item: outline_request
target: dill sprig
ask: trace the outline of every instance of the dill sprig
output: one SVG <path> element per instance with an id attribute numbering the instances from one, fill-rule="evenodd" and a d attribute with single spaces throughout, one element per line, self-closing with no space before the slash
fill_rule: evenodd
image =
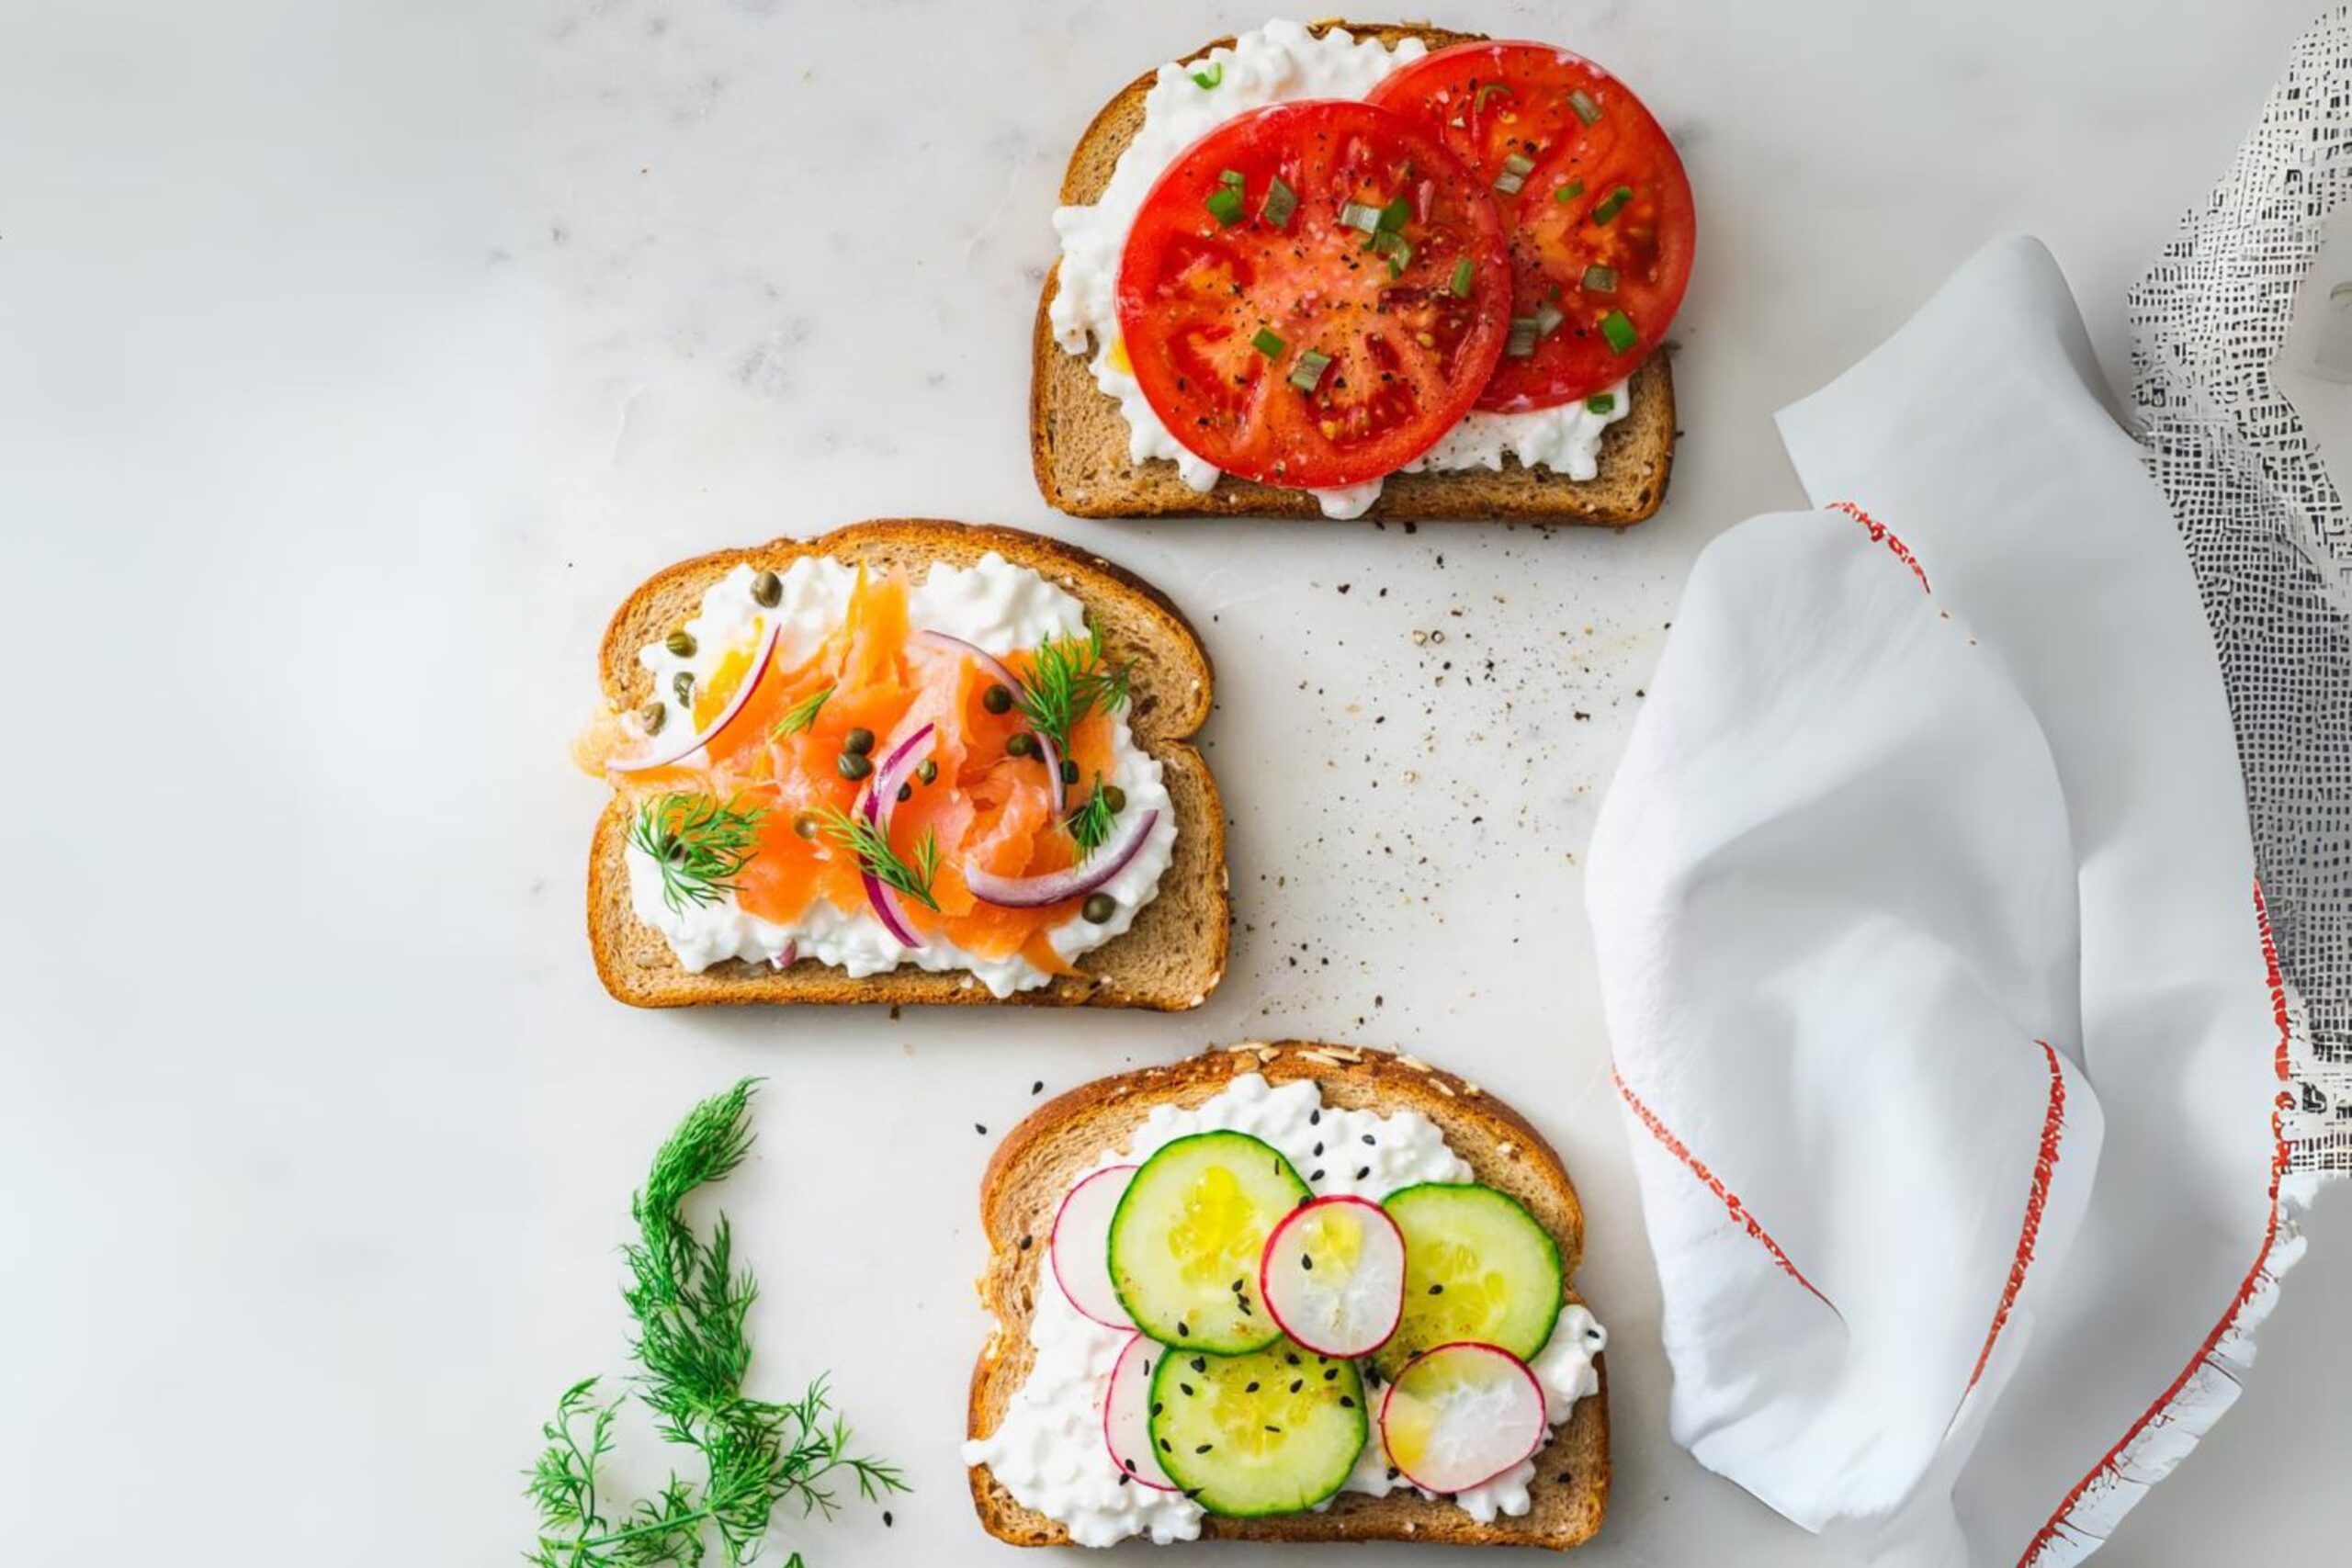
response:
<path id="1" fill-rule="evenodd" d="M 567 1389 L 543 1432 L 547 1444 L 525 1489 L 540 1513 L 537 1546 L 525 1558 L 537 1568 L 699 1568 L 715 1532 L 727 1568 L 752 1562 L 780 1504 L 797 1503 L 803 1517 L 835 1514 L 844 1474 L 869 1503 L 907 1487 L 897 1467 L 850 1451 L 851 1436 L 820 1377 L 796 1402 L 779 1404 L 750 1398 L 742 1391 L 752 1356 L 745 1322 L 758 1288 L 751 1273 L 733 1267 L 730 1227 L 721 1215 L 704 1236 L 681 1213 L 687 1195 L 730 1174 L 750 1152 L 749 1101 L 758 1080 L 747 1079 L 695 1108 L 657 1154 L 645 1190 L 632 1201 L 639 1238 L 623 1249 L 630 1278 L 622 1293 L 636 1324 L 632 1386 L 665 1439 L 697 1450 L 706 1469 L 700 1483 L 673 1474 L 657 1495 L 619 1509 L 600 1495 L 599 1477 L 625 1398 L 602 1401 L 594 1377 Z M 794 1552 L 785 1568 L 800 1568 Z"/>
<path id="2" fill-rule="evenodd" d="M 735 890 L 737 874 L 757 855 L 758 826 L 765 813 L 763 808 L 740 808 L 733 800 L 723 804 L 709 795 L 674 791 L 647 799 L 639 807 L 630 833 L 631 842 L 658 864 L 664 901 L 673 911 L 683 912 L 687 904 L 707 906 Z"/>
<path id="3" fill-rule="evenodd" d="M 1049 739 L 1067 755 L 1071 730 L 1096 708 L 1114 712 L 1126 704 L 1132 671 L 1130 661 L 1113 665 L 1105 661 L 1100 627 L 1089 620 L 1085 637 L 1046 640 L 1035 651 L 1025 685 L 1016 700 L 1031 728 Z"/>
<path id="4" fill-rule="evenodd" d="M 912 863 L 898 855 L 881 829 L 860 813 L 844 812 L 837 807 L 820 807 L 814 814 L 820 829 L 831 840 L 856 856 L 865 871 L 885 886 L 919 901 L 935 912 L 939 908 L 933 891 L 941 858 L 935 831 L 927 828 L 916 845 Z"/>
<path id="5" fill-rule="evenodd" d="M 797 703 L 786 712 L 770 731 L 770 739 L 781 739 L 805 730 L 812 727 L 819 714 L 836 688 L 829 685 Z"/>
<path id="6" fill-rule="evenodd" d="M 1116 816 L 1105 795 L 1102 776 L 1099 771 L 1094 775 L 1092 791 L 1086 801 L 1070 812 L 1065 824 L 1079 851 L 1079 863 L 1082 864 L 1109 840 L 1115 829 Z"/>

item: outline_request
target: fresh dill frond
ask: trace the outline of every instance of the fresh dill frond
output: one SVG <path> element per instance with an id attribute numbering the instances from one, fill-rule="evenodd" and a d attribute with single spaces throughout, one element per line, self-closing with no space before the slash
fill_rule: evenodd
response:
<path id="1" fill-rule="evenodd" d="M 623 1249 L 630 1278 L 622 1293 L 636 1324 L 632 1388 L 665 1439 L 698 1451 L 705 1469 L 699 1483 L 673 1475 L 657 1495 L 619 1508 L 600 1496 L 599 1477 L 624 1400 L 601 1401 L 594 1377 L 566 1390 L 543 1433 L 547 1444 L 525 1488 L 540 1514 L 537 1542 L 525 1560 L 539 1568 L 700 1568 L 715 1533 L 725 1568 L 741 1568 L 755 1558 L 779 1505 L 796 1503 L 803 1517 L 835 1514 L 844 1476 L 868 1502 L 907 1488 L 897 1467 L 852 1451 L 850 1429 L 831 1406 L 825 1379 L 814 1380 L 797 1401 L 781 1404 L 750 1398 L 742 1391 L 753 1354 L 745 1329 L 757 1282 L 733 1263 L 730 1226 L 721 1215 L 705 1235 L 686 1222 L 681 1208 L 691 1192 L 727 1178 L 751 1151 L 749 1103 L 757 1081 L 747 1079 L 695 1108 L 663 1145 L 632 1205 L 639 1236 Z"/>
<path id="2" fill-rule="evenodd" d="M 836 807 L 820 807 L 814 814 L 821 832 L 856 857 L 866 874 L 904 896 L 913 897 L 935 912 L 939 908 L 933 891 L 940 862 L 940 852 L 934 830 L 926 829 L 915 847 L 912 863 L 897 854 L 883 831 L 861 813 L 845 812 Z"/>
<path id="3" fill-rule="evenodd" d="M 1018 704 L 1031 728 L 1051 740 L 1066 755 L 1072 730 L 1093 710 L 1114 711 L 1127 703 L 1132 663 L 1108 664 L 1099 626 L 1089 620 L 1085 637 L 1046 640 L 1035 650 Z"/>
<path id="4" fill-rule="evenodd" d="M 673 911 L 683 912 L 687 905 L 707 906 L 736 889 L 736 876 L 757 856 L 758 825 L 765 814 L 763 808 L 743 808 L 704 794 L 673 792 L 647 798 L 639 807 L 629 836 L 632 843 L 653 861 L 660 870 L 663 900 Z"/>
<path id="5" fill-rule="evenodd" d="M 829 685 L 797 703 L 786 712 L 770 731 L 770 739 L 781 739 L 808 729 L 812 727 L 819 714 L 837 688 Z"/>
<path id="6" fill-rule="evenodd" d="M 1067 828 L 1079 851 L 1079 863 L 1082 864 L 1109 840 L 1115 829 L 1116 816 L 1105 795 L 1102 776 L 1098 771 L 1094 775 L 1092 791 L 1085 802 L 1070 812 L 1066 821 Z"/>

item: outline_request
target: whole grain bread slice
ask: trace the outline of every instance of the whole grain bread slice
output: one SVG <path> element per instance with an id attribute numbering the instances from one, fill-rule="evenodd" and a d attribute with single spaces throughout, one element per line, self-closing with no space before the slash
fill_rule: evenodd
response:
<path id="1" fill-rule="evenodd" d="M 1225 476 L 1205 494 L 1192 490 L 1168 459 L 1130 460 L 1127 424 L 1115 400 L 1094 386 L 1087 355 L 1065 352 L 1055 340 L 1048 314 L 1058 280 L 1058 263 L 1045 282 L 1035 325 L 1030 423 L 1033 466 L 1044 499 L 1057 511 L 1088 518 L 1213 515 L 1321 518 L 1320 506 L 1311 494 Z M 1671 374 L 1664 353 L 1645 360 L 1631 378 L 1629 412 L 1607 429 L 1595 479 L 1579 482 L 1507 457 L 1501 468 L 1390 475 L 1367 516 L 1409 520 L 1496 519 L 1623 527 L 1654 515 L 1667 492 L 1676 431 Z M 1157 75 L 1153 71 L 1138 77 L 1101 109 L 1073 150 L 1059 195 L 1064 206 L 1099 200 L 1120 157 L 1143 123 L 1145 99 Z M 1434 49 L 1486 36 L 1412 24 L 1325 21 L 1312 25 L 1317 34 L 1336 28 L 1390 45 L 1412 37 Z M 1233 41 L 1228 36 L 1202 46 L 1187 62 Z"/>
<path id="2" fill-rule="evenodd" d="M 1211 771 L 1191 742 L 1210 711 L 1215 680 L 1208 654 L 1185 616 L 1159 591 L 1100 557 L 1027 532 L 939 520 L 884 520 L 856 524 L 806 541 L 789 539 L 704 556 L 665 568 L 636 589 L 615 614 L 603 638 L 599 665 L 605 699 L 617 711 L 647 700 L 651 680 L 636 655 L 696 613 L 707 588 L 739 564 L 780 571 L 802 557 L 818 556 L 919 576 L 935 562 L 966 567 L 992 551 L 1046 578 L 1078 598 L 1101 629 L 1109 658 L 1134 664 L 1126 719 L 1139 746 L 1159 761 L 1179 824 L 1173 857 L 1155 897 L 1126 931 L 1077 961 L 1081 973 L 1002 1000 L 1032 1005 L 1083 1005 L 1177 1010 L 1198 1006 L 1223 976 L 1230 940 L 1224 812 Z M 857 979 L 809 958 L 784 969 L 732 960 L 697 974 L 682 966 L 662 935 L 638 919 L 631 907 L 624 856 L 630 810 L 617 794 L 596 822 L 588 869 L 587 929 L 599 977 L 616 999 L 648 1008 L 757 1002 L 983 1004 L 1000 1001 L 966 973 L 899 969 Z"/>
<path id="3" fill-rule="evenodd" d="M 1288 1042 L 1237 1045 L 1088 1083 L 1043 1105 L 1004 1138 L 983 1175 L 979 1206 L 990 1253 L 977 1290 L 996 1324 L 976 1364 L 969 1396 L 967 1435 L 977 1439 L 994 1432 L 1031 1370 L 1030 1322 L 1041 1280 L 1054 1214 L 1075 1179 L 1109 1150 L 1123 1148 L 1155 1105 L 1197 1106 L 1242 1073 L 1260 1073 L 1273 1084 L 1313 1078 L 1328 1106 L 1418 1111 L 1435 1123 L 1478 1179 L 1520 1199 L 1557 1240 L 1570 1302 L 1583 1236 L 1582 1208 L 1558 1156 L 1523 1117 L 1475 1085 L 1411 1057 L 1363 1048 Z M 1600 1393 L 1582 1400 L 1537 1456 L 1530 1513 L 1481 1524 L 1450 1503 L 1404 1490 L 1384 1497 L 1342 1494 L 1323 1512 L 1250 1519 L 1204 1518 L 1203 1539 L 1294 1542 L 1386 1540 L 1568 1549 L 1590 1538 L 1602 1523 L 1611 1481 L 1605 1370 Z M 992 1536 L 1018 1546 L 1069 1544 L 1061 1524 L 1020 1505 L 985 1465 L 971 1467 L 968 1481 L 979 1519 Z"/>

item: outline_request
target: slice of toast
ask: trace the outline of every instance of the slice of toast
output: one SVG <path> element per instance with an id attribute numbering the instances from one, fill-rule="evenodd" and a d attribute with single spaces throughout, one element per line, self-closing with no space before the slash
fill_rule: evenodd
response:
<path id="1" fill-rule="evenodd" d="M 1322 518 L 1321 507 L 1311 494 L 1225 476 L 1205 494 L 1191 489 L 1168 459 L 1130 460 L 1128 426 L 1115 400 L 1094 386 L 1088 355 L 1069 354 L 1055 340 L 1048 314 L 1057 286 L 1058 263 L 1045 283 L 1035 326 L 1030 418 L 1033 466 L 1042 494 L 1055 510 L 1088 518 L 1223 515 Z M 1391 474 L 1367 517 L 1416 520 L 1495 519 L 1623 527 L 1651 516 L 1662 503 L 1670 471 L 1676 426 L 1671 376 L 1663 352 L 1647 359 L 1632 377 L 1629 412 L 1607 428 L 1595 479 L 1577 481 L 1507 457 L 1500 469 Z M 1063 205 L 1096 202 L 1144 118 L 1144 102 L 1158 73 L 1140 75 L 1101 110 L 1073 150 L 1059 195 Z M 1317 34 L 1336 28 L 1390 45 L 1412 37 L 1435 49 L 1484 37 L 1419 25 L 1324 21 L 1312 25 Z M 1229 36 L 1202 46 L 1187 62 L 1233 41 Z"/>
<path id="2" fill-rule="evenodd" d="M 996 1325 L 976 1365 L 969 1396 L 967 1435 L 977 1439 L 994 1431 L 1030 1371 L 1029 1321 L 1040 1283 L 1054 1215 L 1069 1187 L 1106 1151 L 1124 1147 L 1155 1105 L 1197 1106 L 1243 1073 L 1257 1072 L 1276 1085 L 1302 1078 L 1317 1080 L 1327 1106 L 1417 1111 L 1433 1122 L 1476 1178 L 1521 1200 L 1558 1241 L 1569 1303 L 1584 1232 L 1577 1194 L 1557 1156 L 1521 1115 L 1464 1080 L 1403 1055 L 1360 1048 L 1289 1042 L 1243 1044 L 1088 1083 L 1045 1104 L 1012 1131 L 992 1156 L 983 1179 L 979 1203 L 991 1254 L 978 1290 Z M 1343 1493 L 1324 1511 L 1248 1519 L 1204 1517 L 1202 1539 L 1272 1541 L 1385 1540 L 1568 1549 L 1590 1538 L 1602 1523 L 1611 1477 L 1604 1365 L 1600 1393 L 1581 1400 L 1537 1456 L 1531 1512 L 1482 1525 L 1451 1503 L 1403 1490 L 1383 1497 Z M 981 1523 L 1000 1540 L 1028 1546 L 1069 1544 L 1060 1523 L 1021 1506 L 985 1465 L 972 1467 L 968 1481 Z"/>
<path id="3" fill-rule="evenodd" d="M 990 551 L 1039 574 L 1078 597 L 1101 630 L 1111 659 L 1134 661 L 1127 720 L 1137 744 L 1159 761 L 1179 824 L 1173 856 L 1155 896 L 1128 931 L 1079 959 L 1080 976 L 1057 976 L 1043 987 L 999 999 L 965 972 L 929 973 L 910 966 L 859 979 L 808 958 L 780 972 L 763 964 L 731 960 L 697 974 L 683 967 L 662 935 L 632 911 L 624 857 L 629 815 L 620 796 L 608 803 L 594 829 L 588 873 L 587 927 L 598 975 L 616 999 L 642 1008 L 758 1002 L 1086 1005 L 1177 1010 L 1198 1006 L 1223 976 L 1230 939 L 1224 813 L 1211 771 L 1191 742 L 1211 708 L 1214 677 L 1208 655 L 1186 617 L 1155 588 L 1099 557 L 1023 531 L 934 520 L 889 520 L 854 524 L 807 541 L 786 539 L 684 561 L 660 571 L 635 590 L 615 614 L 603 640 L 599 664 L 604 695 L 617 709 L 637 705 L 650 695 L 651 679 L 636 656 L 696 612 L 707 588 L 740 563 L 781 571 L 801 557 L 817 556 L 921 576 L 933 561 L 967 567 Z"/>

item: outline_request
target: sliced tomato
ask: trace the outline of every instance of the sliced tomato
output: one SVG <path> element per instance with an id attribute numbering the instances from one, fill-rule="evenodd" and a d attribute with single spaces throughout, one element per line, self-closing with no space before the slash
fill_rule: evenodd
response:
<path id="1" fill-rule="evenodd" d="M 1382 80 L 1368 101 L 1416 118 L 1492 189 L 1510 233 L 1515 333 L 1476 406 L 1504 412 L 1556 406 L 1597 392 L 1624 377 L 1654 351 L 1680 307 L 1696 244 L 1694 201 L 1680 160 L 1663 129 L 1634 93 L 1598 64 L 1547 44 L 1498 41 L 1464 43 L 1439 51 Z"/>
<path id="2" fill-rule="evenodd" d="M 1174 161 L 1145 201 L 1124 251 L 1116 299 L 1125 349 L 1145 397 L 1179 442 L 1204 459 L 1241 477 L 1290 487 L 1338 487 L 1384 477 L 1429 448 L 1469 410 L 1491 374 L 1507 335 L 1510 273 L 1501 221 L 1482 182 L 1430 133 L 1403 117 L 1357 101 L 1317 101 L 1272 105 L 1223 123 Z"/>

